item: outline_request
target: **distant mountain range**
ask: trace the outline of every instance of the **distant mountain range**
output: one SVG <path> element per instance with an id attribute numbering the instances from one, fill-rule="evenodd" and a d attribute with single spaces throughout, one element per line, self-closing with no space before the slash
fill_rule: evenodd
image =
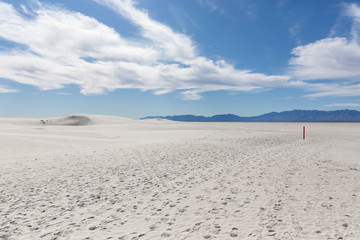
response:
<path id="1" fill-rule="evenodd" d="M 355 110 L 349 110 L 345 110 L 329 111 L 307 110 L 298 110 L 279 112 L 273 112 L 257 116 L 249 117 L 241 117 L 233 114 L 229 114 L 215 115 L 210 117 L 190 115 L 161 116 L 149 116 L 141 119 L 166 119 L 175 121 L 194 122 L 360 122 L 360 112 Z"/>

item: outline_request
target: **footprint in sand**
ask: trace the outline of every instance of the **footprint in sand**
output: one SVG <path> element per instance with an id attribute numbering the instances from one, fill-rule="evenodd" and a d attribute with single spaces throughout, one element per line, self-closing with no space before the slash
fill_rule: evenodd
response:
<path id="1" fill-rule="evenodd" d="M 169 233 L 165 232 L 161 234 L 161 237 L 166 238 L 170 237 L 172 235 Z"/>
<path id="2" fill-rule="evenodd" d="M 149 226 L 149 228 L 152 232 L 153 231 L 158 227 L 157 224 L 151 224 L 153 225 Z"/>
<path id="3" fill-rule="evenodd" d="M 268 232 L 268 236 L 275 236 L 276 234 L 275 230 L 271 229 L 269 229 Z"/>
<path id="4" fill-rule="evenodd" d="M 238 228 L 234 227 L 234 229 L 233 227 L 230 233 L 230 236 L 233 237 L 237 237 L 238 235 Z"/>

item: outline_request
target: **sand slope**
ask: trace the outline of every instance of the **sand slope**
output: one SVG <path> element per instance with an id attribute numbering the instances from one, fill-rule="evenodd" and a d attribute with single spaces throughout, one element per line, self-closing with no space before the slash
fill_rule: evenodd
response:
<path id="1" fill-rule="evenodd" d="M 180 123 L 168 121 L 144 121 L 93 115 L 78 115 L 48 120 L 54 124 L 42 124 L 40 120 L 0 119 L 0 141 L 2 153 L 0 159 L 0 239 L 211 239 L 360 239 L 360 167 L 357 159 L 360 149 L 356 147 L 360 140 L 360 124 L 307 124 L 308 137 L 305 142 L 301 138 L 302 124 L 290 123 Z"/>

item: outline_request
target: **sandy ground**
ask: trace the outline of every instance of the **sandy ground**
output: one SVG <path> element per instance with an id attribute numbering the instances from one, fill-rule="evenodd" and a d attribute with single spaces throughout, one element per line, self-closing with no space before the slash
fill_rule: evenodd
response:
<path id="1" fill-rule="evenodd" d="M 44 120 L 45 125 L 38 119 L 0 119 L 0 239 L 44 239 L 49 240 L 74 239 L 288 239 L 360 239 L 360 124 L 306 123 L 307 139 L 302 141 L 302 123 L 183 123 L 160 120 L 134 120 L 112 117 L 86 115 Z"/>

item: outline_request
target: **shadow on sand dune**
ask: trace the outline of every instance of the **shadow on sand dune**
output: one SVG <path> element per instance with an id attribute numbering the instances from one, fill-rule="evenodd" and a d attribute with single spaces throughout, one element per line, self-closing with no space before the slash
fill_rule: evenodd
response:
<path id="1" fill-rule="evenodd" d="M 70 126 L 84 126 L 92 124 L 92 122 L 90 118 L 86 116 L 78 115 L 68 115 L 70 116 L 66 116 L 48 120 L 41 120 L 42 123 L 47 125 L 51 125 Z"/>

